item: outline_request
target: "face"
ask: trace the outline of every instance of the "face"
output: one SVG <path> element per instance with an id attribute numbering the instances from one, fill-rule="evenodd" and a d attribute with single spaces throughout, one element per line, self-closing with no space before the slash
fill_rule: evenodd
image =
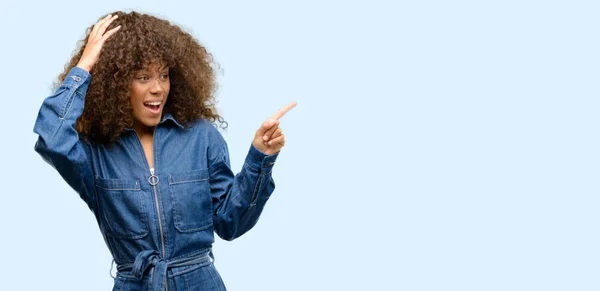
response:
<path id="1" fill-rule="evenodd" d="M 160 62 L 155 62 L 140 70 L 135 72 L 129 87 L 130 101 L 133 109 L 134 125 L 134 129 L 138 132 L 145 132 L 157 125 L 160 121 L 165 103 L 166 103 L 170 88 L 169 69 L 164 61 Z"/>

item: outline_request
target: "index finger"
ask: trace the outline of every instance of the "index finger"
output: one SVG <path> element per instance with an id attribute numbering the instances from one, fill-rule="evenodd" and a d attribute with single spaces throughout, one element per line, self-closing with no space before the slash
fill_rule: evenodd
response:
<path id="1" fill-rule="evenodd" d="M 271 119 L 279 120 L 280 118 L 290 110 L 296 106 L 296 102 L 291 102 L 282 108 L 273 115 L 272 115 Z"/>

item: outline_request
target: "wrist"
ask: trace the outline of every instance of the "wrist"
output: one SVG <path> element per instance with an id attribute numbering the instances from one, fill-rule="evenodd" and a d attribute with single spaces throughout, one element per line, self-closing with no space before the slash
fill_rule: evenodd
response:
<path id="1" fill-rule="evenodd" d="M 88 72 L 89 73 L 91 69 L 91 66 L 84 64 L 80 63 L 79 62 L 76 66 Z"/>

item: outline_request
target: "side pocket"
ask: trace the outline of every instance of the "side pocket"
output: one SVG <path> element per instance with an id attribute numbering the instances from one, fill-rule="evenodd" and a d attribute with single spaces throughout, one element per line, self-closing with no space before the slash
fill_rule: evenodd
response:
<path id="1" fill-rule="evenodd" d="M 138 180 L 122 179 L 104 179 L 96 177 L 96 188 L 98 192 L 98 199 L 100 214 L 106 230 L 107 234 L 116 238 L 134 239 L 141 238 L 148 235 L 149 231 L 146 211 L 139 182 Z"/>
<path id="2" fill-rule="evenodd" d="M 214 284 L 214 288 L 220 291 L 226 291 L 226 288 L 222 279 L 220 275 L 213 264 L 212 264 L 208 266 L 208 271 L 209 271 L 215 285 Z"/>
<path id="3" fill-rule="evenodd" d="M 185 172 L 175 173 L 169 176 L 169 187 L 172 200 L 173 218 L 176 229 L 181 232 L 193 232 L 203 230 L 212 226 L 213 215 L 212 214 L 212 204 L 210 192 L 208 169 L 202 169 Z"/>
<path id="4" fill-rule="evenodd" d="M 112 291 L 121 291 L 125 282 L 125 280 L 121 278 L 117 277 L 114 280 L 114 285 Z"/>

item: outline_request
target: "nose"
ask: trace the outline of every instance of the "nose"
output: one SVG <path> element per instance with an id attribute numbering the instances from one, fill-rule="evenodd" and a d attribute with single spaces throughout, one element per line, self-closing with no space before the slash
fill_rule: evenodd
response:
<path id="1" fill-rule="evenodd" d="M 150 89 L 150 93 L 153 94 L 158 94 L 163 92 L 164 90 L 162 82 L 157 78 L 154 78 L 151 85 Z"/>

